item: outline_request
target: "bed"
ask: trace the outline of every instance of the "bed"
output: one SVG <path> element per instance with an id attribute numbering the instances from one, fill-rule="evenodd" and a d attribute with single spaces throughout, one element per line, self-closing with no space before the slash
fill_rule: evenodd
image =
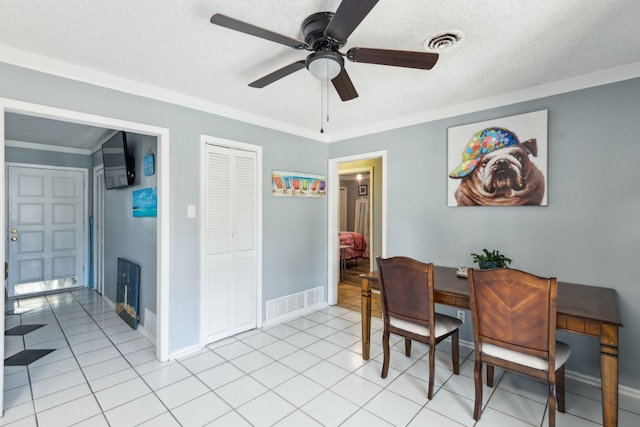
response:
<path id="1" fill-rule="evenodd" d="M 349 246 L 341 251 L 341 260 L 345 261 L 353 259 L 363 258 L 367 257 L 367 245 L 362 234 L 354 232 L 340 231 L 339 234 L 340 247 Z"/>

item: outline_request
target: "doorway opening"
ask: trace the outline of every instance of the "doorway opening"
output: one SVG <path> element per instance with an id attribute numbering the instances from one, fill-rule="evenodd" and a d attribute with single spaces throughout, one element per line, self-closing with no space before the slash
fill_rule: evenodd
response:
<path id="1" fill-rule="evenodd" d="M 375 231 L 373 225 L 373 202 L 372 194 L 375 189 L 372 185 L 373 166 L 352 168 L 353 162 L 339 165 L 338 171 L 340 178 L 339 221 L 340 279 L 338 284 L 337 305 L 341 307 L 360 312 L 360 285 L 359 274 L 371 271 L 376 258 L 369 256 L 376 252 L 373 246 Z"/>
<path id="2" fill-rule="evenodd" d="M 156 357 L 162 361 L 168 360 L 169 356 L 168 323 L 168 283 L 170 275 L 169 245 L 169 178 L 169 130 L 165 128 L 83 113 L 3 98 L 0 98 L 0 132 L 2 136 L 0 144 L 0 160 L 5 166 L 5 117 L 8 112 L 66 122 L 119 130 L 155 137 L 157 141 L 158 152 L 157 156 L 158 190 L 157 262 L 156 305 L 157 313 L 156 340 Z M 5 175 L 0 174 L 0 196 L 3 212 L 6 212 Z M 0 245 L 0 257 L 6 259 L 6 249 L 4 245 Z M 3 214 L 0 218 L 0 223 L 6 231 L 6 222 Z M 0 353 L 4 360 L 4 348 L 0 344 Z M 4 328 L 4 317 L 0 321 Z"/>
<path id="3" fill-rule="evenodd" d="M 341 253 L 340 244 L 340 174 L 363 172 L 370 172 L 369 183 L 366 188 L 369 204 L 366 209 L 369 213 L 370 228 L 371 232 L 368 258 L 366 265 L 369 270 L 375 270 L 375 257 L 380 256 L 386 256 L 386 198 L 387 152 L 384 150 L 345 157 L 329 159 L 328 170 L 328 221 L 328 276 L 329 280 L 327 298 L 328 304 L 335 305 L 338 301 L 338 284 L 340 280 Z M 365 188 L 357 185 L 358 195 L 365 193 Z"/>

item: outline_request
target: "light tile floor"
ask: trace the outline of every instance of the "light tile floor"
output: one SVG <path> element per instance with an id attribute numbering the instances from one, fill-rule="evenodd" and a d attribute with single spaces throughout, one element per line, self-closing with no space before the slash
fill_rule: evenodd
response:
<path id="1" fill-rule="evenodd" d="M 364 362 L 360 352 L 360 314 L 337 306 L 329 307 L 263 330 L 254 330 L 214 343 L 187 357 L 163 363 L 156 361 L 154 346 L 137 331 L 132 331 L 98 295 L 86 288 L 63 293 L 19 300 L 20 307 L 33 307 L 27 314 L 5 316 L 7 329 L 20 324 L 43 323 L 48 325 L 23 337 L 5 336 L 6 358 L 25 348 L 57 348 L 54 352 L 26 367 L 5 367 L 4 417 L 0 419 L 0 425 L 19 426 L 248 426 L 439 426 L 547 426 L 546 389 L 542 383 L 510 374 L 498 373 L 497 387 L 484 389 L 484 408 L 480 422 L 475 423 L 472 418 L 474 386 L 472 377 L 473 355 L 470 349 L 462 348 L 460 376 L 452 375 L 448 342 L 438 346 L 434 398 L 429 401 L 426 396 L 428 370 L 425 346 L 415 342 L 411 358 L 404 357 L 402 343 L 396 339 L 387 379 L 380 378 L 382 358 L 380 320 L 373 318 L 372 359 Z M 558 414 L 557 426 L 597 426 L 601 421 L 600 389 L 567 379 L 567 414 Z M 640 425 L 640 401 L 620 396 L 620 427 Z"/>

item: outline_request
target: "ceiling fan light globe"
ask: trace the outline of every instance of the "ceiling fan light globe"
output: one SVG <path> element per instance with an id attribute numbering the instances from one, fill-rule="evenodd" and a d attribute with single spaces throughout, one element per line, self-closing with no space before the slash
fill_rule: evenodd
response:
<path id="1" fill-rule="evenodd" d="M 308 56 L 306 60 L 306 67 L 314 77 L 320 80 L 333 80 L 342 70 L 344 62 L 341 56 L 334 52 L 315 52 Z"/>

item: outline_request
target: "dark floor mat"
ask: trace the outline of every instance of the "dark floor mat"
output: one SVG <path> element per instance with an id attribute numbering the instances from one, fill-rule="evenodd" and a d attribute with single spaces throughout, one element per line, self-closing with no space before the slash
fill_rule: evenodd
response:
<path id="1" fill-rule="evenodd" d="M 16 354 L 5 359 L 4 362 L 5 366 L 25 366 L 56 350 L 54 349 L 31 349 L 27 350 L 24 350 Z"/>
<path id="2" fill-rule="evenodd" d="M 44 324 L 29 324 L 17 326 L 5 331 L 5 335 L 10 336 L 14 336 L 25 335 L 29 333 L 46 325 Z"/>

